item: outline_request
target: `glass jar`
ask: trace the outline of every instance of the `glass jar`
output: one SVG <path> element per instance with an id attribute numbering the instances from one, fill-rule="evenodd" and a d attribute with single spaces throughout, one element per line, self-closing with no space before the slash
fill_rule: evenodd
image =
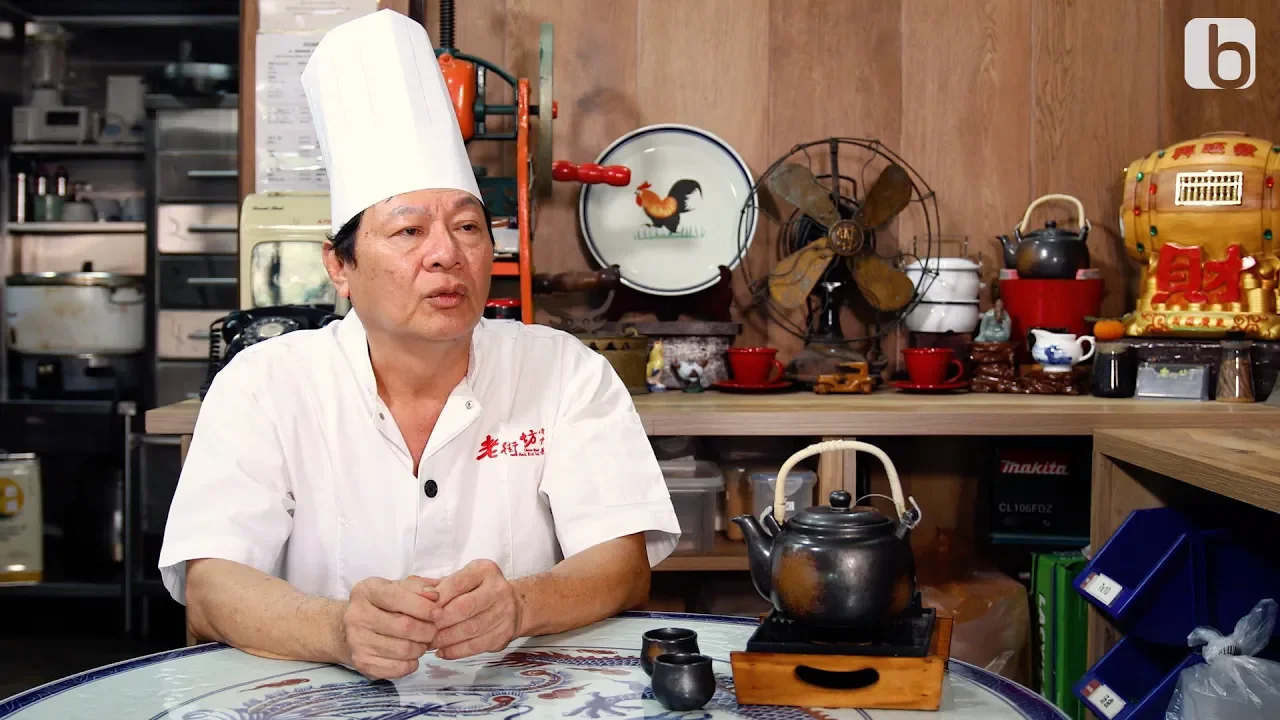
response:
<path id="1" fill-rule="evenodd" d="M 1124 342 L 1099 342 L 1093 362 L 1091 392 L 1094 396 L 1108 398 L 1131 398 L 1136 392 L 1136 359 L 1129 344 Z"/>
<path id="2" fill-rule="evenodd" d="M 1251 356 L 1252 342 L 1247 340 L 1232 340 L 1221 342 L 1222 354 L 1218 372 L 1216 400 L 1222 402 L 1234 402 L 1247 403 L 1255 401 Z"/>

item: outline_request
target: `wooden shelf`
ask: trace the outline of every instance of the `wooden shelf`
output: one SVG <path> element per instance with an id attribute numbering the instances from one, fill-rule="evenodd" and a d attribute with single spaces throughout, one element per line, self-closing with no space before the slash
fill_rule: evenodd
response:
<path id="1" fill-rule="evenodd" d="M 1155 433 L 1127 430 L 1105 430 L 1094 434 L 1094 452 L 1275 513 L 1280 513 L 1280 430 L 1269 428 L 1224 430 L 1217 426 L 1210 428 L 1181 428 Z"/>
<path id="2" fill-rule="evenodd" d="M 126 233 L 138 234 L 146 232 L 146 226 L 144 222 L 25 222 L 8 224 L 7 229 L 10 234 L 61 234 L 65 235 L 76 234 Z"/>
<path id="3" fill-rule="evenodd" d="M 891 390 L 865 395 L 818 395 L 806 392 L 765 395 L 729 394 L 710 391 L 694 394 L 672 391 L 634 396 L 634 402 L 646 431 L 653 436 L 690 435 L 757 436 L 1011 436 L 1090 435 L 1097 429 L 1169 429 L 1204 426 L 1222 429 L 1280 428 L 1280 408 L 1261 404 L 1240 405 L 1214 402 L 1130 399 L 1110 400 L 1086 396 L 1038 396 L 973 393 L 953 395 L 914 395 Z M 198 413 L 199 401 L 190 400 L 146 411 L 146 432 L 161 434 L 191 434 Z"/>
<path id="4" fill-rule="evenodd" d="M 818 395 L 808 392 L 760 395 L 707 392 L 692 394 L 674 391 L 634 396 L 636 408 L 649 435 L 800 436 L 1007 436 L 1090 435 L 1101 428 L 1176 428 L 1205 425 L 1221 428 L 1280 427 L 1280 408 L 1260 404 L 1238 405 L 1211 402 L 1139 399 L 1110 400 L 1088 396 L 1053 396 L 974 393 L 930 395 L 884 390 L 868 395 Z"/>
<path id="5" fill-rule="evenodd" d="M 654 568 L 654 572 L 725 571 L 744 571 L 748 569 L 745 543 L 732 541 L 717 533 L 714 552 L 707 554 L 673 554 Z"/>

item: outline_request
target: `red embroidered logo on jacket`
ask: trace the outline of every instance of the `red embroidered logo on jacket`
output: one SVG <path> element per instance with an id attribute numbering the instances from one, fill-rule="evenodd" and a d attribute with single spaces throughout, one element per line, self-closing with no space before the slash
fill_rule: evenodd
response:
<path id="1" fill-rule="evenodd" d="M 502 456 L 539 456 L 544 454 L 543 444 L 545 433 L 544 427 L 536 430 L 529 430 L 519 435 L 519 441 L 503 441 L 491 435 L 487 434 L 480 446 L 476 459 L 480 460 Z"/>

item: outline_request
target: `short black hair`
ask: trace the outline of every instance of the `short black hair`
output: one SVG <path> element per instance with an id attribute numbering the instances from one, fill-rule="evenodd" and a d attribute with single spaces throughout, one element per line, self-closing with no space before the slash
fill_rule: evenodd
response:
<path id="1" fill-rule="evenodd" d="M 357 233 L 364 211 L 362 210 L 349 219 L 336 233 L 330 236 L 329 240 L 338 259 L 345 265 L 355 266 L 355 244 Z M 492 214 L 487 206 L 481 201 L 480 205 L 484 214 L 485 226 L 491 239 L 491 243 L 495 242 L 492 227 Z"/>

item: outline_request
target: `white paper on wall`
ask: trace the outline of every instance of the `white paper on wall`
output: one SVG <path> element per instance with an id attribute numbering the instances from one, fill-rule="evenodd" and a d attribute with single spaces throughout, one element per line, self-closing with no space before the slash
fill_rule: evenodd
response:
<path id="1" fill-rule="evenodd" d="M 328 180 L 307 101 L 300 80 L 301 73 L 324 33 L 274 33 L 257 35 L 255 81 L 255 192 L 281 191 L 328 192 Z"/>
<path id="2" fill-rule="evenodd" d="M 297 31 L 322 33 L 347 21 L 377 11 L 378 0 L 259 0 L 259 23 L 258 32 L 262 34 Z"/>

